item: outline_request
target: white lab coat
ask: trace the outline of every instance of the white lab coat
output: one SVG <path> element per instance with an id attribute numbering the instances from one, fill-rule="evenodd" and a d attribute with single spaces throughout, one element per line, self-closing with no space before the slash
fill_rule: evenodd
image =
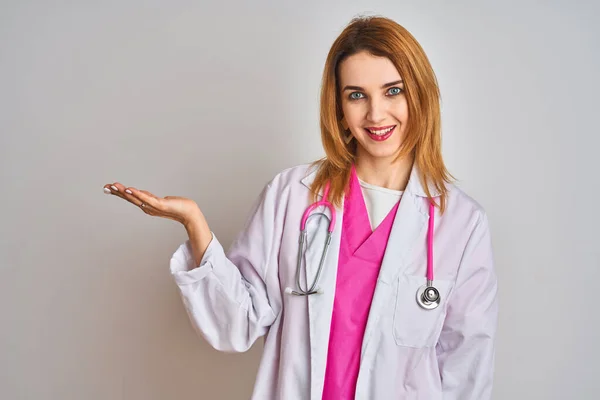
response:
<path id="1" fill-rule="evenodd" d="M 428 203 L 415 166 L 398 209 L 378 279 L 362 345 L 361 360 L 355 399 L 485 400 L 491 397 L 494 357 L 494 339 L 497 322 L 497 279 L 494 271 L 489 226 L 484 210 L 461 190 L 451 185 L 445 215 L 439 216 L 436 208 L 434 238 L 434 282 L 441 295 L 441 304 L 436 310 L 422 310 L 416 302 L 416 290 L 425 283 L 427 245 Z M 252 399 L 320 400 L 323 389 L 343 214 L 343 207 L 337 210 L 337 220 L 329 253 L 319 282 L 324 294 L 299 297 L 284 293 L 287 286 L 296 289 L 295 279 L 299 229 L 302 215 L 309 203 L 309 187 L 315 175 L 315 170 L 304 165 L 284 170 L 268 183 L 259 198 L 245 227 L 226 254 L 215 235 L 199 266 L 194 265 L 189 242 L 182 244 L 171 259 L 170 268 L 193 326 L 216 349 L 229 352 L 247 351 L 259 337 L 265 336 L 264 348 Z M 322 250 L 327 221 L 323 218 L 314 218 L 309 230 L 314 236 L 306 253 L 307 271 L 301 274 L 303 285 L 315 276 Z"/>

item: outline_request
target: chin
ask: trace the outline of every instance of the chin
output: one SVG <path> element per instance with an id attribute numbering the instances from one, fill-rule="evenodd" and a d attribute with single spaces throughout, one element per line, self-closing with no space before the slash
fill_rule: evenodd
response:
<path id="1" fill-rule="evenodd" d="M 384 148 L 377 148 L 381 146 L 375 146 L 376 148 L 364 148 L 364 152 L 368 157 L 378 159 L 383 159 L 394 158 L 398 153 L 399 144 L 396 146 L 387 146 Z"/>

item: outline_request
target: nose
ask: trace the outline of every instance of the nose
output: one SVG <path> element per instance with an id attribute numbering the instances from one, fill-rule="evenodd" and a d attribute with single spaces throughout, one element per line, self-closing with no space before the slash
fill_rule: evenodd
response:
<path id="1" fill-rule="evenodd" d="M 368 110 L 366 118 L 371 122 L 375 124 L 379 122 L 384 120 L 385 118 L 386 111 L 384 102 L 378 99 L 372 98 L 369 102 Z"/>

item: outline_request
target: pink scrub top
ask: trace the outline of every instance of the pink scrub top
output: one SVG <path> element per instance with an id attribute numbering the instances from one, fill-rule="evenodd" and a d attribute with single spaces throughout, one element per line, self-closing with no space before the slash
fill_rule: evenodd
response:
<path id="1" fill-rule="evenodd" d="M 349 192 L 344 200 L 344 213 L 335 293 L 323 394 L 322 400 L 347 400 L 354 399 L 359 368 L 362 342 L 372 300 L 381 264 L 399 203 L 394 206 L 376 229 L 372 231 L 366 206 L 356 172 L 353 166 L 351 175 Z"/>

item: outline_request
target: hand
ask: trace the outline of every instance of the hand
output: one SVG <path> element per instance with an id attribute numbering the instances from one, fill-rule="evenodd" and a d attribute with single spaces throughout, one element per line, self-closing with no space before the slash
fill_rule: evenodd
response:
<path id="1" fill-rule="evenodd" d="M 117 182 L 104 186 L 104 193 L 115 195 L 133 204 L 149 215 L 170 219 L 181 223 L 186 226 L 198 218 L 202 218 L 201 210 L 193 200 L 187 198 L 174 196 L 168 196 L 161 198 L 145 190 L 139 190 L 132 187 L 127 187 Z"/>

